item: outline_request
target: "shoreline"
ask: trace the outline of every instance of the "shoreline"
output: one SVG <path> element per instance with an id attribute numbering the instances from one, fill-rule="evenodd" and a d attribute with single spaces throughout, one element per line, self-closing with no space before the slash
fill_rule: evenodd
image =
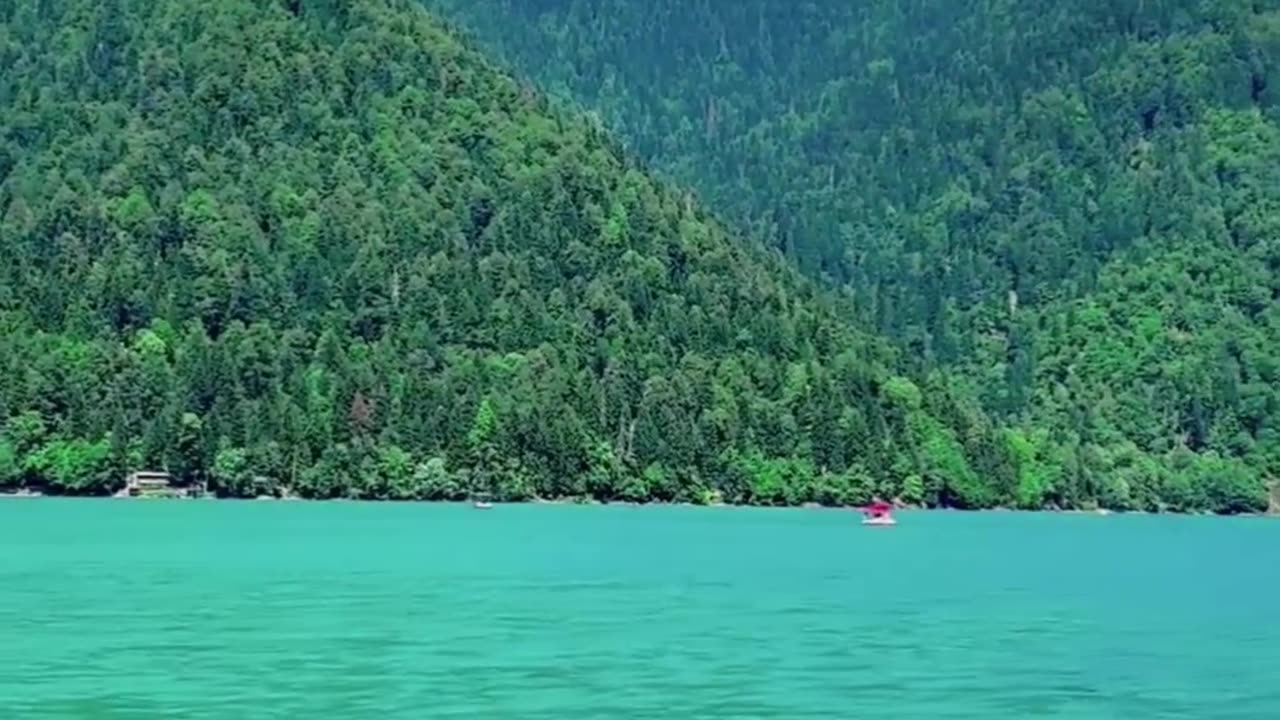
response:
<path id="1" fill-rule="evenodd" d="M 244 497 L 221 497 L 211 494 L 199 496 L 151 496 L 47 494 L 22 488 L 16 491 L 0 491 L 0 499 L 99 499 L 104 500 L 197 502 L 201 501 L 244 502 L 272 501 L 277 502 L 332 503 L 468 505 L 474 501 L 467 499 L 453 500 L 341 498 L 307 498 L 296 495 Z M 700 503 L 661 501 L 642 502 L 628 501 L 602 501 L 591 498 L 533 498 L 520 501 L 490 501 L 495 505 L 623 506 L 636 508 L 663 507 L 787 510 L 859 511 L 862 506 L 846 505 L 839 506 L 808 503 L 789 505 L 741 504 L 721 502 Z M 901 504 L 895 504 L 895 512 L 1011 513 L 1040 514 L 1093 515 L 1099 516 L 1144 515 L 1245 517 L 1280 518 L 1280 512 L 1264 512 L 1223 514 L 1206 511 L 1182 512 L 1174 511 L 1121 510 L 1105 508 L 1051 508 L 1029 509 L 1006 507 L 977 508 L 935 507 Z"/>

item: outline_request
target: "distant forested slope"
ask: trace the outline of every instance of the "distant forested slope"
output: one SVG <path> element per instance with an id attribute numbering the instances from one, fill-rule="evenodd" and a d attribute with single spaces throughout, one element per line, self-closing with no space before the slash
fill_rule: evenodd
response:
<path id="1" fill-rule="evenodd" d="M 954 359 L 972 350 L 974 328 L 993 322 L 1012 291 L 1023 308 L 1091 289 L 1103 264 L 1117 251 L 1149 238 L 1167 238 L 1190 190 L 1178 177 L 1205 147 L 1204 127 L 1218 111 L 1272 110 L 1276 91 L 1270 77 L 1280 53 L 1280 20 L 1269 3 L 1190 1 L 1063 2 L 771 0 L 713 3 L 690 0 L 426 0 L 499 49 L 519 70 L 596 111 L 644 156 L 705 195 L 711 206 L 785 249 L 804 267 L 850 283 L 885 331 L 913 342 L 931 358 Z M 1222 207 L 1221 198 L 1198 197 L 1197 203 Z"/>
<path id="2" fill-rule="evenodd" d="M 1275 301 L 1280 288 L 1274 165 L 1280 28 L 1277 2 L 1162 0 L 1091 2 L 760 0 L 720 3 L 691 0 L 426 0 L 543 86 L 595 111 L 633 147 L 669 175 L 698 188 L 711 206 L 754 236 L 784 250 L 801 268 L 851 289 L 862 312 L 924 367 L 948 367 L 962 373 L 990 413 L 1034 424 L 1067 455 L 1066 465 L 1093 464 L 1110 478 L 1143 468 L 1121 495 L 1146 508 L 1202 475 L 1192 461 L 1233 464 L 1256 481 L 1278 476 Z"/>
<path id="3" fill-rule="evenodd" d="M 458 43 L 418 6 L 402 2 L 248 2 L 48 0 L 0 6 L 0 268 L 0 487 L 71 493 L 109 493 L 131 469 L 163 469 L 227 495 L 292 492 L 311 497 L 454 498 L 485 491 L 510 499 L 539 497 L 780 503 L 864 501 L 875 493 L 968 507 L 1002 501 L 984 466 L 1005 468 L 1002 431 L 938 380 L 908 381 L 891 346 L 864 331 L 845 297 L 816 289 L 773 255 L 731 240 L 687 195 L 654 181 L 588 120 L 548 110 L 540 98 Z"/>
<path id="4" fill-rule="evenodd" d="M 753 233 L 733 238 L 689 193 L 653 178 L 592 119 L 545 104 L 538 92 L 500 71 L 408 0 L 107 0 L 0 1 L 0 352 L 0 487 L 89 494 L 113 491 L 131 469 L 162 469 L 230 496 L 290 492 L 309 497 L 456 498 L 483 491 L 509 499 L 570 497 L 772 504 L 861 502 L 876 494 L 943 506 L 1085 506 L 1258 509 L 1271 470 L 1269 352 L 1268 215 L 1250 210 L 1272 197 L 1265 81 L 1236 98 L 1233 76 L 1204 81 L 1221 97 L 1180 121 L 1166 108 L 1115 135 L 1133 145 L 1124 163 L 1151 207 L 1118 201 L 1112 217 L 1138 228 L 1097 258 L 1097 271 L 1022 275 L 979 239 L 1003 207 L 1031 207 L 1049 225 L 1066 216 L 1050 189 L 1089 186 L 1081 164 L 1059 160 L 1071 183 L 1022 172 L 1031 149 L 996 158 L 990 185 L 929 172 L 928 143 L 890 142 L 875 170 L 835 159 L 849 150 L 813 134 L 812 150 L 762 110 L 760 132 L 731 133 L 730 106 L 717 100 L 696 134 L 729 149 L 754 138 L 828 185 L 780 182 L 771 221 L 723 205 Z M 857 263 L 838 252 L 851 292 L 821 288 L 757 245 L 762 238 L 797 251 L 822 191 L 876 210 L 838 214 L 885 241 Z M 814 133 L 858 105 L 858 94 L 809 103 L 799 78 L 786 77 L 789 116 Z M 650 3 L 672 34 L 707 31 L 715 3 Z M 755 16 L 757 30 L 820 22 L 821 3 Z M 921 225 L 933 191 L 971 209 Z M 1027 147 L 1058 147 L 1057 110 L 1030 134 Z M 737 168 L 742 183 L 712 200 L 770 192 Z M 1174 41 L 1141 25 L 1117 33 L 1160 45 Z M 793 42 L 789 67 L 827 73 Z M 607 27 L 609 3 L 581 16 Z M 907 344 L 905 352 L 867 329 L 875 325 Z M 1009 231 L 1007 244 L 1056 235 Z M 722 32 L 715 58 L 732 52 L 732 36 Z M 1129 347 L 1142 340 L 1151 351 L 1136 363 Z M 943 36 L 963 17 L 936 22 Z M 1017 177 L 1030 189 L 1006 198 Z M 1051 67 L 1009 59 L 1009 67 Z"/>

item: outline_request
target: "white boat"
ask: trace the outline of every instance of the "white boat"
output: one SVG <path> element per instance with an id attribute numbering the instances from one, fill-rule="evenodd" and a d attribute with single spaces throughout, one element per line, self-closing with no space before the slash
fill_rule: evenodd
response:
<path id="1" fill-rule="evenodd" d="M 478 500 L 473 502 L 473 507 L 476 509 L 490 509 L 494 506 L 491 502 Z"/>
<path id="2" fill-rule="evenodd" d="M 881 515 L 877 516 L 871 516 L 865 517 L 862 521 L 862 525 L 875 526 L 892 526 L 897 524 L 895 519 L 887 515 Z"/>

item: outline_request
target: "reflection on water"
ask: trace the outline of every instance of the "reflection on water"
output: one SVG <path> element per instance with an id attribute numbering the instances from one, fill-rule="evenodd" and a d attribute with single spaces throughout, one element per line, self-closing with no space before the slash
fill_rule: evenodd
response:
<path id="1" fill-rule="evenodd" d="M 1273 673 L 1280 665 L 1280 629 L 1273 620 L 1280 575 L 1255 559 L 1259 548 L 1280 547 L 1280 523 L 1243 519 L 908 513 L 894 530 L 868 530 L 848 512 L 659 508 L 502 507 L 482 514 L 461 506 L 274 503 L 146 503 L 99 501 L 30 501 L 0 504 L 0 718 L 419 718 L 423 717 L 616 718 L 1280 718 Z"/>

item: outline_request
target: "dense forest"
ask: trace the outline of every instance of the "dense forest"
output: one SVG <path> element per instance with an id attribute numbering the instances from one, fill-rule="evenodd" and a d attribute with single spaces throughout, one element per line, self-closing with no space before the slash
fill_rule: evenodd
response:
<path id="1" fill-rule="evenodd" d="M 65 0 L 1 5 L 0 77 L 0 208 L 0 415 L 0 484 L 59 493 L 110 493 L 130 470 L 159 468 L 228 496 L 293 492 L 307 497 L 454 498 L 485 491 L 506 499 L 572 497 L 769 503 L 860 502 L 879 492 L 935 503 L 983 505 L 997 501 L 979 479 L 979 467 L 1001 464 L 1003 433 L 944 389 L 926 389 L 894 371 L 900 361 L 890 345 L 857 328 L 848 298 L 818 290 L 770 253 L 733 240 L 688 196 L 655 181 L 589 120 L 549 110 L 538 96 L 463 47 L 416 6 L 394 2 L 295 3 Z"/>
<path id="2" fill-rule="evenodd" d="M 881 330 L 908 343 L 926 362 L 954 361 L 981 349 L 983 329 L 1008 324 L 1008 298 L 1029 309 L 1092 291 L 1107 262 L 1135 245 L 1193 237 L 1186 200 L 1218 215 L 1229 233 L 1237 215 L 1225 178 L 1208 160 L 1209 144 L 1271 119 L 1273 67 L 1280 58 L 1280 2 L 1182 0 L 1085 1 L 891 0 L 745 0 L 728 4 L 690 0 L 425 0 L 466 26 L 541 85 L 598 113 L 633 149 L 685 185 L 697 188 L 711 207 L 791 255 L 800 267 L 852 287 Z"/>
<path id="3" fill-rule="evenodd" d="M 1260 510 L 1280 458 L 1273 432 L 1275 129 L 1267 109 L 1269 15 L 1250 7 L 1218 18 L 1147 3 L 1126 24 L 1097 11 L 993 5 L 978 19 L 932 15 L 943 3 L 472 2 L 469 18 L 506 21 L 496 44 L 518 72 L 502 71 L 411 0 L 0 0 L 0 486 L 67 494 L 107 494 L 133 469 L 160 469 L 229 497 L 291 493 L 311 498 L 452 499 L 488 492 L 504 499 L 860 504 L 876 494 L 908 502 L 966 507 Z M 1093 121 L 1098 75 L 1153 72 L 1144 51 L 1164 63 L 1149 106 L 1119 108 L 1141 87 L 1098 82 L 1118 109 L 1138 112 L 1130 124 Z M 1084 58 L 1048 20 L 1109 32 Z M 546 93 L 566 92 L 600 113 L 546 101 Z M 1235 74 L 1213 75 L 1225 58 L 1249 59 Z M 963 63 L 963 42 L 990 45 Z M 1200 77 L 1195 97 L 1174 71 Z"/>
<path id="4" fill-rule="evenodd" d="M 1148 508 L 1184 495 L 1183 469 L 1195 459 L 1226 463 L 1265 482 L 1279 472 L 1276 297 L 1280 294 L 1276 167 L 1280 2 L 1131 0 L 1111 3 L 1067 2 L 760 0 L 720 3 L 685 0 L 425 0 L 547 90 L 595 112 L 626 144 L 670 177 L 696 188 L 711 207 L 757 239 L 781 249 L 807 273 L 850 289 L 864 315 L 925 371 L 940 367 L 963 376 L 966 391 L 1002 422 L 1033 424 L 1069 459 L 1131 475 L 1124 501 Z"/>

